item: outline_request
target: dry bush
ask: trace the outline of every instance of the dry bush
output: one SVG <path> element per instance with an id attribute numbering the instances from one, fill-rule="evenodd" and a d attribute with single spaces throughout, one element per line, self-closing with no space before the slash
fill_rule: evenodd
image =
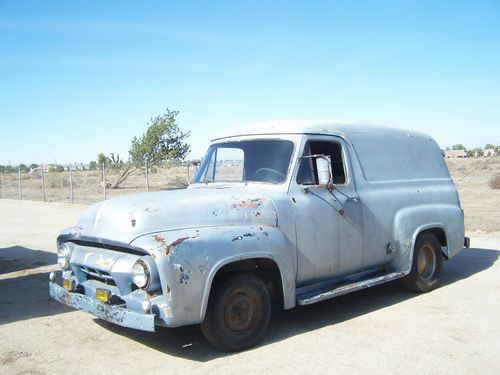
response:
<path id="1" fill-rule="evenodd" d="M 500 189 L 500 174 L 495 174 L 489 181 L 489 183 L 488 183 L 491 189 Z"/>

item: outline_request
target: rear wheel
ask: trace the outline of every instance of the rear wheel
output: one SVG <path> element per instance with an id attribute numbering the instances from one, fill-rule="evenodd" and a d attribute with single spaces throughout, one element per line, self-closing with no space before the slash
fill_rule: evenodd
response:
<path id="1" fill-rule="evenodd" d="M 411 272 L 406 276 L 402 280 L 404 286 L 411 291 L 418 292 L 428 292 L 437 288 L 439 283 L 443 264 L 443 258 L 440 244 L 436 237 L 431 233 L 425 233 L 418 237 L 414 250 Z"/>
<path id="2" fill-rule="evenodd" d="M 202 331 L 205 337 L 211 344 L 224 351 L 239 351 L 250 347 L 256 343 L 265 332 L 269 323 L 271 310 L 271 302 L 268 290 L 260 278 L 250 273 L 243 273 L 226 279 L 216 286 L 211 294 L 205 318 L 201 325 Z"/>

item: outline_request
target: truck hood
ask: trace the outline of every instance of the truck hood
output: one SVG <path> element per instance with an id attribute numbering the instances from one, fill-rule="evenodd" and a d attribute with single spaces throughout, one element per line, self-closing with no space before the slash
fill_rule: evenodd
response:
<path id="1" fill-rule="evenodd" d="M 99 238 L 126 243 L 130 243 L 136 238 L 145 234 L 174 230 L 215 226 L 241 225 L 260 226 L 277 226 L 277 216 L 275 206 L 271 198 L 261 193 L 245 188 L 197 188 L 132 195 L 116 198 L 95 204 L 87 208 L 80 217 L 77 226 L 71 229 L 72 234 Z"/>

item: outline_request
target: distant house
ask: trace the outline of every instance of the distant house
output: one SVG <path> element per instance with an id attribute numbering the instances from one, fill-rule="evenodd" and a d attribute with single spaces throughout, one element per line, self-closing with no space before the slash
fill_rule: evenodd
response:
<path id="1" fill-rule="evenodd" d="M 493 148 L 487 148 L 483 149 L 483 156 L 486 157 L 491 157 L 496 156 L 496 150 Z"/>
<path id="2" fill-rule="evenodd" d="M 458 158 L 466 158 L 467 156 L 466 150 L 445 150 L 444 153 L 445 158 L 451 158 L 449 159 Z"/>

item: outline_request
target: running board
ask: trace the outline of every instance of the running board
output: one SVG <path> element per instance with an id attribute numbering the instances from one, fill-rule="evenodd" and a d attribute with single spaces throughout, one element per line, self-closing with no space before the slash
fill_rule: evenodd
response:
<path id="1" fill-rule="evenodd" d="M 361 290 L 377 285 L 403 277 L 406 274 L 403 272 L 395 272 L 383 275 L 372 278 L 350 283 L 337 285 L 333 289 L 327 288 L 318 289 L 299 294 L 297 296 L 297 305 L 307 305 L 319 302 L 353 292 Z"/>

